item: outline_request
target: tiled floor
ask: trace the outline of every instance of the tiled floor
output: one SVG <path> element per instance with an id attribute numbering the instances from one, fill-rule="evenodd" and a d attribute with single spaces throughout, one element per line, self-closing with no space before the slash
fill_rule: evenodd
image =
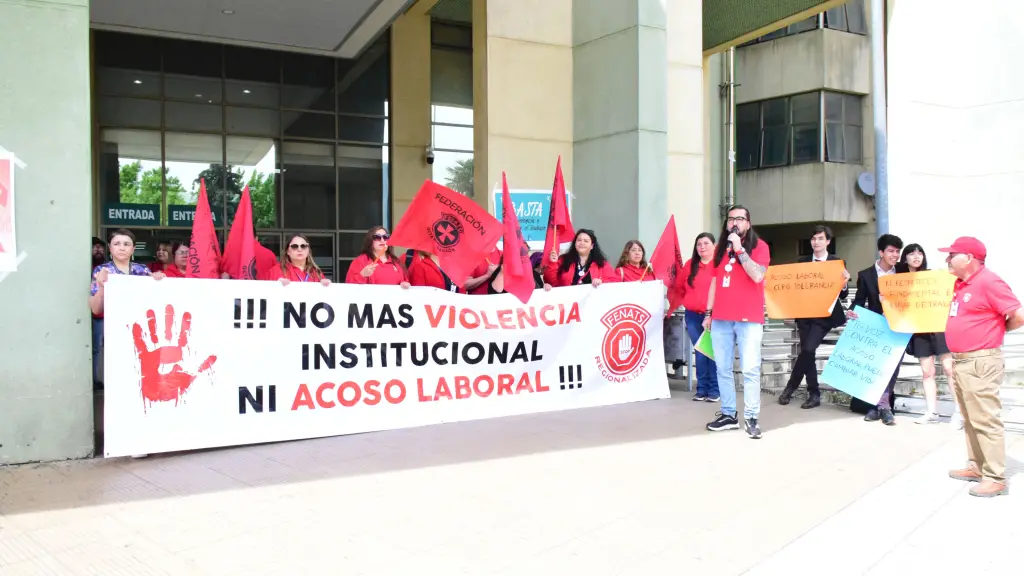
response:
<path id="1" fill-rule="evenodd" d="M 769 575 L 814 557 L 806 551 L 828 549 L 838 563 L 851 556 L 849 536 L 815 537 L 858 526 L 874 553 L 861 571 L 913 562 L 925 549 L 947 554 L 967 524 L 952 523 L 922 532 L 928 522 L 875 530 L 909 508 L 916 518 L 936 513 L 929 506 L 951 502 L 950 521 L 980 509 L 1002 516 L 1016 497 L 981 502 L 967 497 L 964 487 L 944 477 L 946 466 L 959 463 L 961 449 L 948 425 L 918 426 L 903 418 L 895 428 L 867 422 L 839 408 L 780 407 L 764 396 L 762 441 L 750 441 L 741 431 L 709 434 L 702 427 L 717 408 L 678 392 L 670 400 L 307 441 L 131 459 L 95 460 L 0 469 L 0 575 L 194 575 L 519 574 L 642 575 L 739 574 L 752 568 Z"/>

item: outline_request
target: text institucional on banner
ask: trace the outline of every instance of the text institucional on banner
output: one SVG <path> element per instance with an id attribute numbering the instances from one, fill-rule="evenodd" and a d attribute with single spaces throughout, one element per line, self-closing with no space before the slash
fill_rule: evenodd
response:
<path id="1" fill-rule="evenodd" d="M 669 397 L 662 345 L 663 288 L 657 283 L 568 287 L 536 292 L 526 306 L 511 295 L 467 296 L 428 288 L 346 285 L 281 285 L 275 282 L 166 279 L 160 282 L 119 275 L 108 281 L 105 314 L 105 456 L 118 456 L 328 436 Z"/>

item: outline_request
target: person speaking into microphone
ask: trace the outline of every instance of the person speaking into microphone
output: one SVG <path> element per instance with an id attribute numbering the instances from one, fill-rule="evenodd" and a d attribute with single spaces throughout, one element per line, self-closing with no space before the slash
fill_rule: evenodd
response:
<path id="1" fill-rule="evenodd" d="M 762 436 L 759 425 L 761 360 L 761 344 L 765 317 L 764 276 L 770 261 L 770 251 L 766 243 L 760 240 L 753 228 L 748 210 L 742 206 L 736 205 L 729 208 L 712 262 L 712 278 L 703 325 L 705 330 L 710 329 L 721 402 L 721 410 L 706 427 L 710 431 L 738 429 L 736 388 L 731 360 L 738 347 L 744 389 L 744 428 L 750 438 L 757 439 Z"/>

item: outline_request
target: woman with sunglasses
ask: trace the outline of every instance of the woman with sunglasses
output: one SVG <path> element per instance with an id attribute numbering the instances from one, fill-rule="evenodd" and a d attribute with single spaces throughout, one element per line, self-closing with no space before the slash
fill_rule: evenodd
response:
<path id="1" fill-rule="evenodd" d="M 305 236 L 297 234 L 293 236 L 287 246 L 280 266 L 272 270 L 271 274 L 285 286 L 293 282 L 319 282 L 325 286 L 331 285 L 331 281 L 325 277 L 323 273 L 315 263 L 308 240 Z"/>
<path id="2" fill-rule="evenodd" d="M 347 273 L 345 282 L 352 284 L 397 285 L 409 287 L 407 270 L 401 259 L 395 255 L 393 249 L 389 247 L 388 242 L 390 237 L 386 229 L 382 226 L 376 226 L 368 230 L 364 238 L 360 255 L 353 260 Z"/>

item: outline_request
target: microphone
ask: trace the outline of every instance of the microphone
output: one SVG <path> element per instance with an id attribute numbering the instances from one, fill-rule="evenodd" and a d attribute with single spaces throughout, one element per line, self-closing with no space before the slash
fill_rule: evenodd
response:
<path id="1" fill-rule="evenodd" d="M 735 253 L 730 242 L 728 245 L 728 254 L 730 258 L 735 258 Z M 734 226 L 728 232 L 739 235 L 738 227 Z"/>

